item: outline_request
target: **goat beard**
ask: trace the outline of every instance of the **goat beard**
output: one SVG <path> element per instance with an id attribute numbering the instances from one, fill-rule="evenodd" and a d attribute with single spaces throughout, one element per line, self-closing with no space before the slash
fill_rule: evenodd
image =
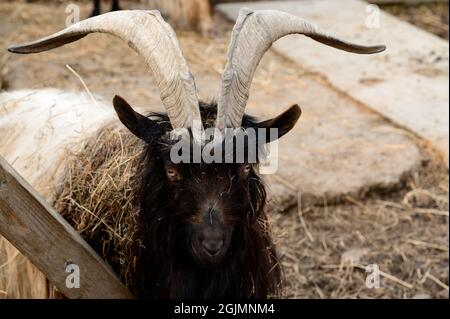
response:
<path id="1" fill-rule="evenodd" d="M 274 246 L 266 229 L 262 229 L 268 223 L 264 214 L 259 220 L 251 225 L 237 225 L 228 252 L 221 263 L 213 266 L 209 265 L 208 269 L 194 261 L 185 239 L 186 235 L 181 227 L 176 227 L 169 221 L 157 223 L 146 229 L 142 247 L 140 252 L 141 268 L 138 272 L 143 275 L 143 281 L 139 280 L 139 285 L 143 289 L 137 293 L 142 297 L 168 299 L 197 298 L 265 298 L 278 295 L 280 284 L 280 271 Z"/>

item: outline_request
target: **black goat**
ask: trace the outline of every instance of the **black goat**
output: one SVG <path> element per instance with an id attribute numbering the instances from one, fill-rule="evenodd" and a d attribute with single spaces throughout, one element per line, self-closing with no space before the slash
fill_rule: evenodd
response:
<path id="1" fill-rule="evenodd" d="M 183 57 L 174 32 L 157 11 L 123 11 L 106 14 L 79 22 L 60 32 L 35 42 L 10 48 L 13 53 L 32 53 L 44 51 L 75 41 L 92 32 L 110 33 L 123 39 L 144 58 L 155 77 L 167 114 L 161 114 L 152 119 L 135 112 L 125 100 L 116 96 L 113 103 L 120 120 L 133 134 L 146 142 L 145 152 L 139 197 L 141 209 L 141 237 L 143 244 L 139 251 L 137 280 L 143 278 L 136 290 L 139 296 L 162 298 L 265 298 L 278 292 L 280 281 L 280 270 L 274 246 L 267 230 L 267 219 L 265 214 L 266 190 L 256 170 L 260 157 L 252 158 L 249 154 L 252 148 L 260 149 L 263 144 L 276 140 L 291 130 L 300 116 L 300 109 L 296 104 L 274 119 L 258 122 L 244 114 L 253 75 L 259 62 L 272 43 L 284 35 L 295 33 L 303 34 L 325 44 L 354 53 L 374 53 L 384 51 L 384 46 L 366 47 L 345 42 L 326 34 L 304 20 L 286 13 L 275 11 L 254 11 L 244 8 L 240 12 L 232 37 L 217 104 L 198 102 L 194 80 Z M 239 132 L 244 134 L 243 144 L 238 143 Z M 208 136 L 207 131 L 212 128 L 214 134 Z M 226 146 L 231 141 L 231 152 Z M 231 139 L 226 136 L 231 129 Z"/>
<path id="2" fill-rule="evenodd" d="M 121 98 L 116 96 L 114 100 L 114 106 L 121 121 L 134 134 L 147 142 L 142 165 L 146 169 L 141 173 L 141 189 L 139 197 L 141 216 L 141 231 L 138 272 L 144 279 L 137 291 L 139 295 L 158 298 L 265 298 L 270 295 L 276 295 L 280 286 L 280 270 L 275 250 L 267 228 L 268 224 L 265 212 L 266 192 L 263 182 L 255 170 L 256 163 L 194 163 L 192 158 L 186 163 L 173 163 L 170 153 L 173 142 L 166 138 L 171 129 L 167 115 L 159 114 L 151 120 L 137 113 Z M 300 115 L 299 106 L 294 106 L 273 120 L 258 123 L 249 116 L 244 116 L 242 126 L 245 130 L 261 128 L 278 128 L 279 138 L 293 127 Z M 201 114 L 205 128 L 216 119 L 217 103 L 207 104 L 200 102 Z M 235 144 L 233 151 L 237 152 Z"/>

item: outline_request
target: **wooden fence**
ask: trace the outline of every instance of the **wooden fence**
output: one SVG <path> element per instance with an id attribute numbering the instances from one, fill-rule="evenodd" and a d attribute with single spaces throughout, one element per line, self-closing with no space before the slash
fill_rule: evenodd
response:
<path id="1" fill-rule="evenodd" d="M 5 159 L 0 156 L 0 233 L 26 257 L 68 298 L 129 298 L 133 297 L 110 268 L 66 221 L 23 179 Z M 75 264 L 79 267 L 80 281 L 80 288 L 67 288 L 66 283 L 66 277 L 71 274 L 65 271 L 68 264 Z"/>

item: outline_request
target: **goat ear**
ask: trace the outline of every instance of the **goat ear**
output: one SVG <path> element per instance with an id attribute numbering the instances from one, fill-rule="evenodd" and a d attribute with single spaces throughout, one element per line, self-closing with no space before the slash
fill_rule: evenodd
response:
<path id="1" fill-rule="evenodd" d="M 113 100 L 113 105 L 116 112 L 118 116 L 120 121 L 137 137 L 145 141 L 150 142 L 157 136 L 161 134 L 161 130 L 158 124 L 150 119 L 134 111 L 132 107 L 120 96 L 116 95 Z"/>
<path id="2" fill-rule="evenodd" d="M 266 139 L 267 143 L 271 142 L 281 137 L 287 133 L 293 128 L 300 117 L 302 112 L 299 106 L 295 104 L 281 114 L 274 118 L 257 123 L 255 124 L 259 128 L 266 128 Z M 271 136 L 270 132 L 270 128 L 274 128 L 278 129 L 278 134 L 275 136 Z"/>

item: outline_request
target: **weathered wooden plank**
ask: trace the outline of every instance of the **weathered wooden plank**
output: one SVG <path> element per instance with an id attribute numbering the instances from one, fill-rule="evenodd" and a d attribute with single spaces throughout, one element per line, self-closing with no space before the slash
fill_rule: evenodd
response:
<path id="1" fill-rule="evenodd" d="M 22 178 L 4 158 L 0 156 L 0 234 L 8 240 L 25 256 L 68 298 L 129 298 L 133 297 L 110 268 L 63 218 Z M 65 282 L 70 273 L 66 272 L 68 264 L 76 264 L 79 268 L 80 288 L 68 288 Z"/>

